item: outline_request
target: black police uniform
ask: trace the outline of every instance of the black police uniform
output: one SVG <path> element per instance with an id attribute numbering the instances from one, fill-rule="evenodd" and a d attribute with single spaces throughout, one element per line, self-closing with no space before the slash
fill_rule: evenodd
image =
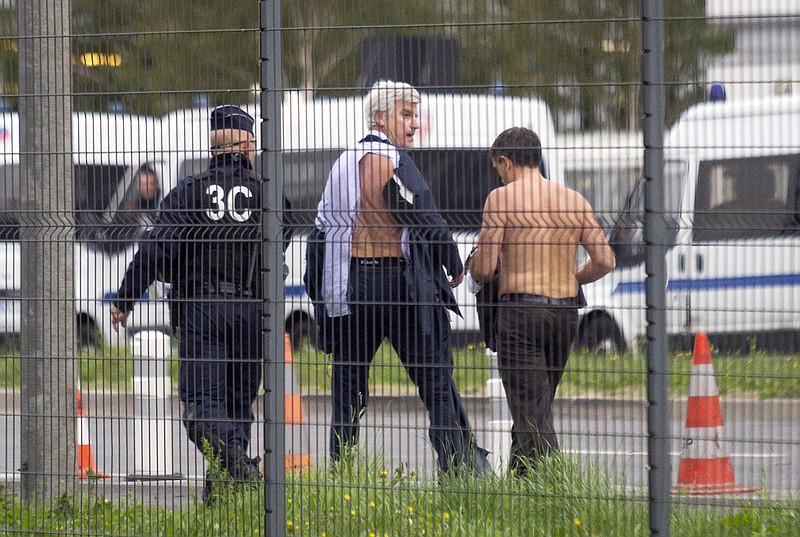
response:
<path id="1" fill-rule="evenodd" d="M 199 176 L 185 178 L 164 199 L 154 226 L 145 238 L 127 271 L 114 304 L 123 311 L 129 311 L 151 282 L 160 277 L 173 283 L 171 292 L 173 320 L 180 336 L 179 355 L 180 359 L 179 392 L 184 408 L 184 425 L 191 440 L 202 450 L 206 440 L 225 468 L 235 480 L 250 480 L 258 475 L 257 460 L 247 456 L 254 416 L 252 409 L 261 379 L 261 305 L 259 289 L 260 226 L 261 216 L 260 181 L 253 171 L 251 163 L 244 155 L 227 153 L 211 157 L 209 171 Z M 216 123 L 212 111 L 212 128 L 232 128 L 229 124 Z M 252 118 L 246 115 L 245 125 L 252 133 Z"/>

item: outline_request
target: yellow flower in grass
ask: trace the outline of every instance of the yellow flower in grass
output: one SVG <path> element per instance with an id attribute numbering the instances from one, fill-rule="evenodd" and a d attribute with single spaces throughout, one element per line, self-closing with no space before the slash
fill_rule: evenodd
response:
<path id="1" fill-rule="evenodd" d="M 409 505 L 407 509 L 409 514 L 412 514 L 413 512 L 413 507 Z"/>
<path id="2" fill-rule="evenodd" d="M 581 524 L 581 520 L 578 518 L 573 518 L 573 524 L 576 528 L 580 528 Z"/>
<path id="3" fill-rule="evenodd" d="M 350 512 L 351 516 L 356 516 L 356 512 L 355 510 L 351 510 Z"/>
<path id="4" fill-rule="evenodd" d="M 346 502 L 350 502 L 351 500 L 351 496 L 346 494 L 345 496 L 344 494 L 344 501 Z"/>
<path id="5" fill-rule="evenodd" d="M 376 506 L 375 502 L 374 501 L 370 501 L 369 506 L 371 508 L 375 508 Z"/>
<path id="6" fill-rule="evenodd" d="M 287 531 L 293 531 L 294 527 L 293 521 L 289 520 L 291 521 L 287 521 L 286 525 Z"/>
<path id="7" fill-rule="evenodd" d="M 293 501 L 292 498 L 287 498 L 287 504 L 291 505 Z"/>
<path id="8" fill-rule="evenodd" d="M 445 521 L 449 521 L 451 517 L 449 512 L 444 512 L 443 517 Z"/>

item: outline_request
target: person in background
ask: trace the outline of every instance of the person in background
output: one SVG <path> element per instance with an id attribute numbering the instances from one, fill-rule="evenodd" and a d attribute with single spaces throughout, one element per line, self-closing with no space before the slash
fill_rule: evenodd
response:
<path id="1" fill-rule="evenodd" d="M 499 304 L 496 327 L 498 364 L 513 421 L 510 471 L 521 476 L 535 466 L 539 457 L 559 449 L 553 422 L 552 405 L 578 326 L 578 308 L 581 304 L 580 285 L 598 280 L 615 267 L 615 257 L 589 203 L 578 192 L 545 179 L 540 172 L 542 148 L 538 136 L 527 128 L 512 128 L 500 133 L 490 149 L 490 158 L 504 185 L 490 193 L 485 204 L 477 248 L 471 258 L 468 269 L 472 277 L 479 283 L 491 281 L 499 268 Z M 575 271 L 578 245 L 583 245 L 590 257 L 589 261 Z"/>
<path id="2" fill-rule="evenodd" d="M 145 163 L 136 173 L 133 179 L 132 186 L 111 222 L 110 238 L 127 241 L 140 239 L 145 232 L 153 226 L 158 211 L 161 188 L 157 174 L 153 168 Z"/>

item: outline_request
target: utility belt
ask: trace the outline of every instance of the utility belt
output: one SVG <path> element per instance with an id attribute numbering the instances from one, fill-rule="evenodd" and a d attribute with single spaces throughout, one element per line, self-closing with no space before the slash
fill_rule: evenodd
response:
<path id="1" fill-rule="evenodd" d="M 521 302 L 545 306 L 560 307 L 579 307 L 579 301 L 577 297 L 572 297 L 556 298 L 540 295 L 520 293 L 513 293 L 509 294 L 500 295 L 500 302 Z"/>
<path id="2" fill-rule="evenodd" d="M 405 258 L 401 257 L 374 257 L 370 258 L 356 257 L 351 257 L 351 266 L 354 266 L 364 268 L 404 268 L 407 262 Z"/>
<path id="3" fill-rule="evenodd" d="M 248 289 L 244 288 L 241 284 L 237 284 L 232 282 L 219 281 L 212 283 L 204 282 L 203 284 L 194 286 L 193 292 L 191 294 L 192 296 L 203 295 L 227 295 L 245 297 L 254 297 L 253 293 Z"/>

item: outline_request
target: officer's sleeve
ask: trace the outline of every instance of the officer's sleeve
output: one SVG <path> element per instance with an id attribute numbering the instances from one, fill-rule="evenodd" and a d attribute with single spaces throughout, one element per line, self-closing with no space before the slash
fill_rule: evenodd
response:
<path id="1" fill-rule="evenodd" d="M 136 301 L 140 299 L 150 284 L 162 274 L 169 274 L 177 260 L 183 237 L 189 224 L 186 206 L 187 191 L 181 187 L 177 187 L 163 199 L 154 227 L 141 238 L 138 251 L 129 265 L 121 284 L 116 298 L 113 302 L 114 306 L 123 311 L 131 311 Z"/>
<path id="2" fill-rule="evenodd" d="M 400 225 L 417 231 L 420 236 L 429 243 L 433 257 L 436 263 L 445 267 L 450 277 L 457 277 L 463 273 L 463 265 L 458 250 L 447 223 L 436 209 L 433 199 L 422 199 L 419 194 L 414 193 L 407 188 L 396 173 L 387 183 L 383 191 L 384 198 L 389 209 L 393 214 Z M 430 192 L 421 194 L 430 196 Z"/>

